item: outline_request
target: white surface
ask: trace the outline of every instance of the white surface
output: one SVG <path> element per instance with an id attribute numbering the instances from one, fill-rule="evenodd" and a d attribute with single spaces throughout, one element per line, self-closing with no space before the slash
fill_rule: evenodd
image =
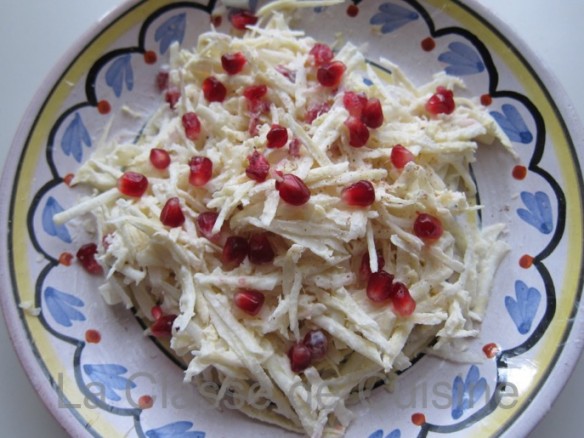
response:
<path id="1" fill-rule="evenodd" d="M 2 65 L 0 72 L 0 94 L 2 101 L 0 108 L 0 165 L 15 158 L 7 156 L 10 144 L 26 108 L 48 72 L 72 44 L 97 20 L 122 1 L 118 0 L 53 0 L 49 1 L 27 0 L 0 0 L 0 58 Z M 584 3 L 580 0 L 563 0 L 554 5 L 548 0 L 478 0 L 486 7 L 510 25 L 520 37 L 530 46 L 566 89 L 578 114 L 584 119 L 584 88 L 581 83 L 584 60 L 580 55 L 584 42 L 584 29 L 580 21 L 584 13 Z M 66 435 L 35 393 L 27 379 L 14 352 L 4 325 L 0 322 L 0 413 L 1 437 L 60 437 Z M 546 438 L 552 436 L 581 436 L 581 419 L 575 413 L 584 402 L 584 396 L 581 391 L 584 386 L 584 361 L 580 360 L 579 364 L 550 412 L 530 435 L 531 438 Z"/>

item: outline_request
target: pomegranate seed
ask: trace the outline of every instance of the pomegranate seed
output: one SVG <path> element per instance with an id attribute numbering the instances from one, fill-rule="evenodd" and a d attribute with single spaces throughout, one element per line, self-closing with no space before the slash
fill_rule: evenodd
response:
<path id="1" fill-rule="evenodd" d="M 295 83 L 296 77 L 296 72 L 284 66 L 280 65 L 279 65 L 275 67 L 276 71 L 286 77 L 290 82 Z"/>
<path id="2" fill-rule="evenodd" d="M 383 124 L 384 118 L 382 109 L 380 101 L 376 98 L 371 98 L 373 99 L 369 99 L 363 108 L 361 116 L 361 120 L 370 128 L 379 128 Z"/>
<path id="3" fill-rule="evenodd" d="M 249 251 L 249 246 L 247 240 L 242 237 L 238 236 L 231 236 L 227 238 L 227 239 L 223 248 L 222 255 L 222 260 L 223 264 L 232 267 L 236 267 L 240 265 L 243 261 L 247 255 Z"/>
<path id="4" fill-rule="evenodd" d="M 264 97 L 267 93 L 267 89 L 266 85 L 254 85 L 248 86 L 244 88 L 243 93 L 244 97 L 251 101 L 257 101 Z"/>
<path id="5" fill-rule="evenodd" d="M 165 95 L 165 100 L 169 105 L 171 109 L 175 108 L 178 101 L 181 96 L 180 90 L 176 87 L 171 87 L 166 90 Z"/>
<path id="6" fill-rule="evenodd" d="M 303 340 L 303 344 L 310 350 L 312 360 L 319 360 L 325 357 L 328 349 L 328 340 L 325 334 L 320 330 L 310 330 L 305 336 Z"/>
<path id="7" fill-rule="evenodd" d="M 392 284 L 390 297 L 393 307 L 394 311 L 400 316 L 404 317 L 409 316 L 413 313 L 416 307 L 416 303 L 412 297 L 406 285 L 400 282 L 396 282 Z"/>
<path id="8" fill-rule="evenodd" d="M 285 174 L 281 176 L 280 180 L 276 180 L 275 185 L 276 188 L 279 192 L 281 199 L 287 203 L 296 206 L 304 205 L 310 199 L 311 193 L 309 189 L 301 179 L 294 175 L 290 174 Z"/>
<path id="9" fill-rule="evenodd" d="M 199 119 L 197 115 L 193 112 L 186 112 L 182 117 L 181 121 L 187 138 L 193 141 L 197 140 L 198 137 L 201 131 L 201 124 Z"/>
<path id="10" fill-rule="evenodd" d="M 379 270 L 378 272 L 372 273 L 370 274 L 366 290 L 368 298 L 372 301 L 377 303 L 386 301 L 390 298 L 394 276 L 390 274 L 383 270 Z"/>
<path id="11" fill-rule="evenodd" d="M 288 141 L 288 132 L 286 128 L 276 124 L 272 124 L 270 131 L 267 134 L 267 148 L 280 148 L 286 145 Z"/>
<path id="12" fill-rule="evenodd" d="M 328 45 L 320 43 L 316 43 L 310 51 L 309 54 L 313 56 L 316 66 L 320 66 L 328 63 L 333 60 L 334 55 L 333 51 Z"/>
<path id="13" fill-rule="evenodd" d="M 435 115 L 442 114 L 450 114 L 454 111 L 455 107 L 455 103 L 453 97 L 453 92 L 444 87 L 440 86 L 436 88 L 436 93 L 431 96 L 427 102 L 425 106 L 426 110 L 431 114 Z"/>
<path id="14" fill-rule="evenodd" d="M 205 79 L 202 84 L 202 89 L 205 99 L 209 102 L 223 102 L 226 96 L 227 91 L 225 86 L 218 79 L 213 76 L 210 76 Z"/>
<path id="15" fill-rule="evenodd" d="M 157 148 L 151 149 L 149 158 L 151 163 L 156 169 L 163 170 L 167 168 L 170 164 L 171 160 L 169 153 L 165 150 Z"/>
<path id="16" fill-rule="evenodd" d="M 160 220 L 163 225 L 174 228 L 175 227 L 180 227 L 185 221 L 185 217 L 182 211 L 179 199 L 178 197 L 172 197 L 167 200 L 160 214 Z"/>
<path id="17" fill-rule="evenodd" d="M 71 253 L 67 252 L 62 252 L 64 253 L 61 253 L 58 260 L 59 264 L 63 265 L 64 266 L 71 266 L 73 260 L 73 256 Z"/>
<path id="18" fill-rule="evenodd" d="M 95 256 L 97 252 L 97 245 L 94 243 L 89 243 L 80 247 L 76 254 L 77 259 L 79 260 L 83 268 L 89 273 L 93 275 L 100 275 L 103 273 L 103 269 L 100 264 L 96 261 Z"/>
<path id="19" fill-rule="evenodd" d="M 486 357 L 490 359 L 494 358 L 499 352 L 500 350 L 499 346 L 495 343 L 489 343 L 485 345 L 484 345 L 482 349 Z"/>
<path id="20" fill-rule="evenodd" d="M 242 71 L 247 61 L 242 52 L 237 52 L 232 54 L 226 54 L 221 57 L 221 63 L 223 68 L 228 75 L 234 75 Z"/>
<path id="21" fill-rule="evenodd" d="M 161 70 L 156 76 L 156 84 L 159 91 L 161 92 L 167 89 L 168 88 L 169 80 L 169 72 L 165 70 Z"/>
<path id="22" fill-rule="evenodd" d="M 326 113 L 330 110 L 331 106 L 328 102 L 318 104 L 314 104 L 309 107 L 305 116 L 305 122 L 310 124 L 318 117 L 322 114 Z"/>
<path id="23" fill-rule="evenodd" d="M 359 276 L 362 281 L 368 280 L 371 274 L 370 259 L 369 252 L 368 251 L 363 254 L 359 271 Z M 377 254 L 378 267 L 378 271 L 382 270 L 385 263 L 383 256 L 379 254 Z"/>
<path id="24" fill-rule="evenodd" d="M 358 148 L 364 146 L 367 142 L 369 138 L 369 131 L 367 127 L 358 117 L 350 116 L 344 123 L 347 128 L 349 132 L 349 142 L 350 146 Z"/>
<path id="25" fill-rule="evenodd" d="M 414 157 L 413 153 L 406 148 L 399 144 L 397 144 L 392 148 L 391 153 L 390 159 L 393 165 L 398 169 L 403 169 L 407 163 L 414 161 L 415 157 Z"/>
<path id="26" fill-rule="evenodd" d="M 216 241 L 218 237 L 219 233 L 215 234 L 212 234 L 212 230 L 218 217 L 218 213 L 214 212 L 203 212 L 198 215 L 196 222 L 197 229 L 200 235 L 206 238 L 211 241 Z"/>
<path id="27" fill-rule="evenodd" d="M 128 196 L 135 197 L 141 197 L 146 191 L 148 187 L 148 179 L 142 174 L 130 171 L 126 171 L 118 180 L 118 188 L 121 193 Z"/>
<path id="28" fill-rule="evenodd" d="M 351 116 L 361 118 L 362 112 L 368 101 L 364 93 L 356 93 L 352 91 L 346 91 L 343 96 L 343 104 Z"/>
<path id="29" fill-rule="evenodd" d="M 172 332 L 172 327 L 174 322 L 176 318 L 176 315 L 164 315 L 157 319 L 152 325 L 150 329 L 152 336 L 160 338 L 167 337 L 171 336 Z"/>
<path id="30" fill-rule="evenodd" d="M 375 200 L 375 190 L 371 182 L 365 180 L 361 180 L 353 184 L 342 189 L 341 196 L 342 200 L 347 204 L 351 206 L 367 207 L 373 204 Z"/>
<path id="31" fill-rule="evenodd" d="M 264 155 L 260 153 L 255 149 L 252 155 L 248 156 L 249 165 L 246 169 L 246 174 L 249 178 L 259 182 L 265 181 L 269 173 L 270 165 Z"/>
<path id="32" fill-rule="evenodd" d="M 330 63 L 325 65 L 318 68 L 317 73 L 317 79 L 319 83 L 323 86 L 328 87 L 335 87 L 339 85 L 341 81 L 343 75 L 347 67 L 340 61 L 334 61 Z"/>
<path id="33" fill-rule="evenodd" d="M 439 219 L 431 215 L 424 213 L 422 213 L 417 216 L 413 227 L 415 235 L 423 240 L 428 241 L 434 241 L 440 238 L 443 233 L 443 228 L 441 223 Z"/>
<path id="34" fill-rule="evenodd" d="M 154 319 L 155 321 L 163 316 L 163 311 L 161 307 L 157 305 L 158 306 L 153 306 L 151 310 L 151 314 Z"/>
<path id="35" fill-rule="evenodd" d="M 249 241 L 249 251 L 248 256 L 251 263 L 256 264 L 264 264 L 271 263 L 274 259 L 275 255 L 272 247 L 265 233 L 251 235 Z"/>
<path id="36" fill-rule="evenodd" d="M 247 26 L 257 24 L 258 18 L 250 12 L 246 11 L 240 11 L 231 15 L 230 19 L 233 27 L 239 30 L 245 30 Z"/>
<path id="37" fill-rule="evenodd" d="M 290 364 L 292 371 L 297 373 L 303 371 L 311 365 L 312 359 L 311 353 L 308 347 L 301 343 L 295 343 L 290 349 L 288 353 Z"/>
<path id="38" fill-rule="evenodd" d="M 265 300 L 264 294 L 256 290 L 252 290 L 242 289 L 234 294 L 234 304 L 240 309 L 246 313 L 253 316 L 257 315 L 260 311 L 262 307 Z"/>
<path id="39" fill-rule="evenodd" d="M 189 162 L 190 170 L 189 179 L 189 183 L 196 187 L 202 187 L 211 179 L 212 175 L 213 166 L 212 162 L 209 158 L 205 157 L 193 157 Z"/>

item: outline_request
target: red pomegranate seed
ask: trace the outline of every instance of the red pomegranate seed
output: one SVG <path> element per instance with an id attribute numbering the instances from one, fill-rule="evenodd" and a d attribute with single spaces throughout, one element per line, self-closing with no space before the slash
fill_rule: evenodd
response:
<path id="1" fill-rule="evenodd" d="M 219 234 L 212 234 L 212 230 L 218 217 L 218 213 L 214 212 L 203 212 L 198 215 L 196 222 L 197 229 L 200 235 L 206 238 L 211 241 L 216 241 Z"/>
<path id="2" fill-rule="evenodd" d="M 266 85 L 252 85 L 244 87 L 243 93 L 244 97 L 251 101 L 257 101 L 264 97 L 267 93 L 267 89 Z"/>
<path id="3" fill-rule="evenodd" d="M 157 319 L 152 325 L 150 329 L 152 336 L 160 338 L 167 337 L 171 336 L 172 332 L 172 327 L 174 322 L 176 318 L 176 315 L 164 315 Z"/>
<path id="4" fill-rule="evenodd" d="M 185 217 L 182 211 L 181 205 L 178 197 L 172 197 L 167 200 L 160 214 L 160 220 L 163 225 L 174 228 L 175 227 L 180 227 L 185 221 Z"/>
<path id="5" fill-rule="evenodd" d="M 222 261 L 224 265 L 231 267 L 236 267 L 240 265 L 246 257 L 249 251 L 249 246 L 247 240 L 242 237 L 238 236 L 231 236 L 227 238 L 227 239 L 222 252 Z"/>
<path id="6" fill-rule="evenodd" d="M 394 310 L 398 315 L 403 317 L 411 315 L 414 311 L 416 307 L 416 303 L 412 297 L 406 285 L 400 282 L 396 282 L 392 284 L 390 298 Z"/>
<path id="7" fill-rule="evenodd" d="M 367 104 L 368 100 L 364 93 L 356 93 L 352 91 L 346 91 L 343 96 L 343 104 L 351 116 L 361 118 L 362 111 Z"/>
<path id="8" fill-rule="evenodd" d="M 253 316 L 257 315 L 260 311 L 265 301 L 265 297 L 263 293 L 255 290 L 242 289 L 234 294 L 234 304 L 240 309 L 246 313 Z"/>
<path id="9" fill-rule="evenodd" d="M 245 30 L 247 26 L 253 25 L 257 24 L 258 18 L 249 11 L 240 11 L 231 15 L 230 19 L 233 27 L 239 30 Z"/>
<path id="10" fill-rule="evenodd" d="M 310 124 L 318 117 L 322 114 L 326 113 L 330 110 L 331 106 L 329 102 L 323 102 L 325 103 L 314 104 L 310 106 L 307 110 L 305 117 L 305 122 Z"/>
<path id="11" fill-rule="evenodd" d="M 368 298 L 372 301 L 377 303 L 386 301 L 390 298 L 394 276 L 383 270 L 370 274 L 366 290 Z"/>
<path id="12" fill-rule="evenodd" d="M 369 99 L 363 108 L 361 116 L 361 120 L 370 128 L 379 128 L 383 124 L 384 118 L 382 109 L 380 101 L 376 98 L 371 98 L 373 99 Z"/>
<path id="13" fill-rule="evenodd" d="M 368 251 L 363 254 L 359 271 L 359 276 L 362 281 L 368 280 L 371 274 L 370 259 L 369 252 Z M 385 261 L 382 255 L 378 254 L 377 256 L 378 266 L 378 271 L 382 270 L 384 266 Z"/>
<path id="14" fill-rule="evenodd" d="M 370 181 L 362 180 L 342 189 L 341 196 L 342 200 L 349 206 L 367 207 L 373 204 L 375 200 L 375 190 L 373 185 Z"/>
<path id="15" fill-rule="evenodd" d="M 165 92 L 165 100 L 169 105 L 171 109 L 175 108 L 178 101 L 181 96 L 180 90 L 176 87 L 169 87 Z"/>
<path id="16" fill-rule="evenodd" d="M 181 121 L 187 138 L 193 141 L 197 140 L 198 137 L 201 131 L 201 124 L 199 119 L 197 115 L 193 112 L 186 112 L 182 117 Z"/>
<path id="17" fill-rule="evenodd" d="M 205 79 L 202 84 L 202 89 L 205 99 L 209 102 L 223 102 L 226 96 L 227 90 L 223 83 L 213 76 L 210 76 Z"/>
<path id="18" fill-rule="evenodd" d="M 281 126 L 277 124 L 273 124 L 270 130 L 267 134 L 267 148 L 280 148 L 286 145 L 288 141 L 288 132 L 286 128 Z"/>
<path id="19" fill-rule="evenodd" d="M 163 170 L 167 168 L 170 164 L 171 160 L 169 153 L 165 150 L 157 148 L 151 149 L 149 158 L 151 163 L 156 169 Z"/>
<path id="20" fill-rule="evenodd" d="M 391 153 L 390 159 L 394 167 L 398 169 L 403 169 L 407 163 L 414 161 L 415 157 L 414 157 L 413 153 L 406 148 L 399 144 L 397 144 L 392 148 Z"/>
<path id="21" fill-rule="evenodd" d="M 276 188 L 279 192 L 281 199 L 287 203 L 296 206 L 304 205 L 310 199 L 311 193 L 309 189 L 301 179 L 294 175 L 290 174 L 285 174 L 281 176 L 280 180 L 276 180 L 275 185 Z"/>
<path id="22" fill-rule="evenodd" d="M 295 83 L 296 76 L 296 72 L 286 67 L 281 65 L 277 65 L 275 68 L 276 71 L 286 77 L 290 82 Z"/>
<path id="23" fill-rule="evenodd" d="M 364 146 L 367 142 L 369 138 L 369 131 L 367 127 L 358 117 L 350 116 L 344 123 L 347 128 L 349 132 L 349 142 L 350 146 L 358 148 Z"/>
<path id="24" fill-rule="evenodd" d="M 193 157 L 189 162 L 190 171 L 189 178 L 189 183 L 196 187 L 202 187 L 211 179 L 212 175 L 213 166 L 212 162 L 209 158 L 205 157 Z"/>
<path id="25" fill-rule="evenodd" d="M 355 17 L 357 16 L 359 12 L 359 8 L 357 5 L 353 4 L 352 4 L 348 6 L 346 12 L 349 17 Z"/>
<path id="26" fill-rule="evenodd" d="M 311 353 L 308 347 L 301 343 L 295 343 L 290 349 L 288 353 L 290 364 L 292 371 L 297 373 L 303 371 L 311 365 L 312 359 Z"/>
<path id="27" fill-rule="evenodd" d="M 320 330 L 310 330 L 305 336 L 303 340 L 303 344 L 310 350 L 312 360 L 319 360 L 325 357 L 328 350 L 328 340 L 325 334 Z"/>
<path id="28" fill-rule="evenodd" d="M 76 254 L 77 259 L 79 260 L 83 268 L 89 273 L 93 275 L 100 275 L 103 273 L 103 269 L 100 264 L 96 261 L 95 256 L 97 252 L 97 245 L 94 243 L 89 243 L 80 247 Z"/>
<path id="29" fill-rule="evenodd" d="M 153 306 L 151 310 L 151 314 L 154 320 L 156 320 L 162 317 L 163 315 L 163 311 L 161 307 L 157 305 L 158 306 Z"/>
<path id="30" fill-rule="evenodd" d="M 235 52 L 237 53 L 226 54 L 221 57 L 221 63 L 223 68 L 228 75 L 234 75 L 242 71 L 247 61 L 243 53 L 239 52 Z"/>
<path id="31" fill-rule="evenodd" d="M 142 174 L 130 171 L 126 171 L 118 180 L 118 188 L 121 193 L 128 196 L 135 197 L 141 197 L 146 191 L 148 187 L 148 179 Z"/>
<path id="32" fill-rule="evenodd" d="M 333 60 L 334 55 L 333 51 L 328 45 L 320 43 L 316 43 L 310 51 L 309 54 L 313 56 L 314 60 L 316 66 L 320 66 L 328 63 Z"/>
<path id="33" fill-rule="evenodd" d="M 414 221 L 414 225 L 413 227 L 415 235 L 423 240 L 428 241 L 434 241 L 440 238 L 443 233 L 443 228 L 441 223 L 439 219 L 431 215 L 424 213 L 419 213 Z"/>
<path id="34" fill-rule="evenodd" d="M 431 96 L 427 102 L 425 106 L 426 110 L 431 114 L 435 115 L 442 114 L 450 114 L 454 111 L 455 107 L 455 103 L 453 97 L 453 92 L 444 87 L 440 86 L 436 88 L 436 93 Z"/>
<path id="35" fill-rule="evenodd" d="M 71 266 L 73 260 L 73 256 L 71 253 L 67 252 L 62 252 L 64 253 L 61 253 L 58 260 L 59 264 L 63 265 L 64 266 Z"/>
<path id="36" fill-rule="evenodd" d="M 323 86 L 328 87 L 335 87 L 339 85 L 342 79 L 342 77 L 347 67 L 340 61 L 334 61 L 330 63 L 322 66 L 318 68 L 317 73 L 317 79 L 319 83 Z"/>
<path id="37" fill-rule="evenodd" d="M 274 259 L 275 255 L 272 247 L 265 233 L 261 233 L 252 235 L 249 240 L 249 251 L 248 256 L 251 263 L 256 264 L 264 264 L 271 263 Z"/>
<path id="38" fill-rule="evenodd" d="M 169 84 L 169 72 L 166 70 L 160 70 L 156 76 L 156 85 L 159 91 L 161 92 L 167 89 Z"/>
<path id="39" fill-rule="evenodd" d="M 248 156 L 249 165 L 246 169 L 246 174 L 249 178 L 259 182 L 265 181 L 269 173 L 270 165 L 264 155 L 260 153 L 255 149 L 252 155 Z"/>
<path id="40" fill-rule="evenodd" d="M 499 346 L 495 343 L 489 343 L 485 345 L 484 345 L 482 349 L 486 357 L 490 359 L 494 358 L 499 352 L 500 350 Z"/>

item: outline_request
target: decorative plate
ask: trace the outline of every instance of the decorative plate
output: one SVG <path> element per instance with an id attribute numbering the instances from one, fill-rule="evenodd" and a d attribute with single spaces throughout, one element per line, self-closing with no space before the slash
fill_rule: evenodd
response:
<path id="1" fill-rule="evenodd" d="M 350 437 L 390 438 L 450 434 L 457 436 L 525 436 L 554 400 L 580 353 L 579 337 L 584 317 L 577 312 L 583 281 L 583 215 L 582 176 L 573 142 L 574 120 L 565 120 L 562 109 L 567 103 L 558 94 L 530 52 L 501 29 L 507 29 L 470 0 L 355 0 L 340 6 L 305 10 L 297 24 L 317 39 L 330 42 L 339 31 L 356 44 L 368 42 L 371 59 L 383 55 L 400 65 L 416 83 L 426 82 L 436 71 L 463 77 L 470 95 L 479 96 L 514 144 L 521 160 L 513 163 L 503 152 L 481 151 L 474 169 L 484 209 L 482 223 L 505 222 L 512 250 L 497 273 L 482 334 L 473 348 L 485 358 L 474 364 L 454 364 L 425 356 L 399 377 L 393 393 L 378 389 L 355 408 L 358 416 L 346 435 Z M 19 356 L 42 399 L 72 436 L 221 437 L 293 436 L 279 430 L 253 421 L 225 407 L 222 412 L 204 402 L 192 386 L 182 384 L 182 366 L 150 338 L 143 336 L 143 327 L 129 310 L 107 306 L 97 292 L 98 280 L 87 277 L 71 255 L 83 240 L 84 230 L 54 224 L 51 216 L 74 203 L 78 195 L 67 186 L 70 176 L 89 155 L 108 124 L 112 133 L 136 132 L 159 102 L 154 89 L 155 76 L 168 57 L 169 45 L 176 41 L 189 48 L 213 20 L 219 31 L 230 31 L 229 8 L 215 9 L 215 1 L 144 0 L 128 2 L 97 25 L 93 32 L 69 52 L 68 62 L 56 67 L 26 118 L 12 147 L 12 156 L 21 156 L 16 167 L 5 167 L 2 183 L 8 190 L 1 203 L 1 228 L 9 231 L 2 235 L 1 266 L 2 305 Z M 37 316 L 22 308 L 28 304 L 41 310 Z M 121 107 L 128 104 L 138 111 L 130 116 Z M 253 10 L 257 1 L 250 0 L 248 7 Z"/>

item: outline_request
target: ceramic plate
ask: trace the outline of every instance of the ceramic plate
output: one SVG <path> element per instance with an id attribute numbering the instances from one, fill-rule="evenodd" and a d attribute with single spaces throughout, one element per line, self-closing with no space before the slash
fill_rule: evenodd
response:
<path id="1" fill-rule="evenodd" d="M 450 434 L 454 436 L 524 436 L 550 406 L 579 355 L 582 315 L 577 313 L 582 287 L 583 243 L 582 177 L 574 147 L 574 124 L 563 114 L 564 102 L 531 53 L 474 2 L 451 0 L 357 0 L 340 6 L 305 10 L 296 24 L 318 40 L 331 42 L 339 30 L 354 44 L 368 43 L 368 56 L 375 60 L 380 54 L 400 65 L 415 83 L 422 84 L 438 71 L 464 78 L 470 95 L 477 95 L 512 141 L 520 157 L 517 162 L 495 148 L 481 151 L 474 169 L 482 202 L 482 223 L 506 222 L 511 250 L 497 274 L 482 333 L 472 349 L 483 359 L 472 364 L 455 364 L 425 356 L 400 376 L 393 393 L 380 389 L 354 408 L 358 416 L 346 435 L 350 437 L 389 438 Z M 71 225 L 55 226 L 51 216 L 75 203 L 79 193 L 66 184 L 90 153 L 110 122 L 113 135 L 136 133 L 160 102 L 154 83 L 161 65 L 167 61 L 170 44 L 178 40 L 184 47 L 193 46 L 199 33 L 208 29 L 215 2 L 155 0 L 128 2 L 107 17 L 71 51 L 46 82 L 14 142 L 11 155 L 20 157 L 17 166 L 4 169 L 1 227 L 9 232 L 1 238 L 2 305 L 19 355 L 40 396 L 72 436 L 227 437 L 289 436 L 279 430 L 253 421 L 226 407 L 220 412 L 203 401 L 192 387 L 182 384 L 182 365 L 153 340 L 142 335 L 143 327 L 129 310 L 107 306 L 96 291 L 100 280 L 88 277 L 71 256 L 85 239 L 84 231 Z M 228 7 L 214 20 L 220 31 L 230 31 Z M 41 312 L 37 317 L 22 309 L 27 303 Z M 132 117 L 121 109 L 125 104 L 138 111 Z M 256 9 L 255 0 L 245 7 Z"/>

